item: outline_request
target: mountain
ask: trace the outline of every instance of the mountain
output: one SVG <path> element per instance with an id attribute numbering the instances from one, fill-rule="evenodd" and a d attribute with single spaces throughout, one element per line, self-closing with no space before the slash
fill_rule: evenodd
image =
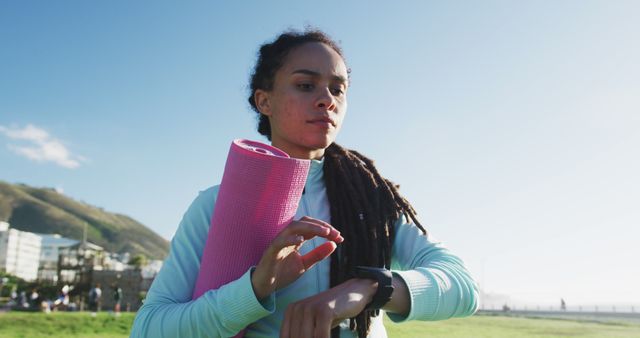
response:
<path id="1" fill-rule="evenodd" d="M 143 254 L 152 259 L 163 259 L 168 252 L 169 242 L 142 224 L 125 215 L 107 212 L 102 209 L 75 200 L 49 188 L 36 188 L 21 184 L 11 184 L 0 180 L 0 221 L 7 221 L 12 228 L 24 231 L 49 234 L 57 233 L 65 237 L 81 240 L 83 236 L 83 231 L 86 224 L 88 241 L 104 247 L 107 251 L 120 253 L 128 252 L 133 255 Z"/>

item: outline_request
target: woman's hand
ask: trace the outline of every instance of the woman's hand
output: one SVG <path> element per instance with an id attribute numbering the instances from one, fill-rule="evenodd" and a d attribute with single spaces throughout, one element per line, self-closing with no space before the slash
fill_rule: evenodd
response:
<path id="1" fill-rule="evenodd" d="M 336 326 L 344 319 L 354 317 L 360 313 L 372 299 L 377 289 L 377 282 L 369 279 L 350 279 L 343 283 L 319 294 L 290 304 L 286 310 L 280 333 L 280 338 L 300 337 L 329 338 L 331 329 Z"/>
<path id="2" fill-rule="evenodd" d="M 266 250 L 251 277 L 252 285 L 256 296 L 259 300 L 264 298 L 276 290 L 283 288 L 297 279 L 317 262 L 329 256 L 336 249 L 336 243 L 341 243 L 344 239 L 337 230 L 327 223 L 305 216 L 299 220 L 292 222 L 280 232 Z M 330 240 L 303 256 L 297 251 L 304 242 L 317 236 Z"/>

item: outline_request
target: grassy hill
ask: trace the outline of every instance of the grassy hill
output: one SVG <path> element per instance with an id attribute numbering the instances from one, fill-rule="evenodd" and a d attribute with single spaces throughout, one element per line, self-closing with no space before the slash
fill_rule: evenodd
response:
<path id="1" fill-rule="evenodd" d="M 126 252 L 133 254 L 143 254 L 150 258 L 163 259 L 168 251 L 168 241 L 137 221 L 125 215 L 107 212 L 102 209 L 73 199 L 48 188 L 36 188 L 21 184 L 10 184 L 0 180 L 0 221 L 8 221 L 12 228 L 25 231 L 50 234 L 56 233 L 68 238 L 82 239 L 84 226 L 87 226 L 87 240 L 103 247 L 108 251 L 121 253 Z"/>

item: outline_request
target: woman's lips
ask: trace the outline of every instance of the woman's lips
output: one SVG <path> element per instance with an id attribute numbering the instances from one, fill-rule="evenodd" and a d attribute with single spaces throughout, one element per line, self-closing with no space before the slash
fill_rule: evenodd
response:
<path id="1" fill-rule="evenodd" d="M 310 123 L 316 126 L 324 128 L 328 128 L 333 127 L 333 123 L 332 125 L 331 122 L 321 121 L 312 121 L 308 123 Z"/>
<path id="2" fill-rule="evenodd" d="M 313 120 L 315 121 L 311 121 L 307 122 L 313 125 L 316 126 L 323 128 L 327 128 L 333 127 L 333 124 L 331 122 L 323 120 Z"/>
<path id="3" fill-rule="evenodd" d="M 335 127 L 335 124 L 330 118 L 326 117 L 321 117 L 323 118 L 319 118 L 308 121 L 308 123 L 310 123 L 314 125 L 323 127 L 327 128 L 331 127 Z"/>

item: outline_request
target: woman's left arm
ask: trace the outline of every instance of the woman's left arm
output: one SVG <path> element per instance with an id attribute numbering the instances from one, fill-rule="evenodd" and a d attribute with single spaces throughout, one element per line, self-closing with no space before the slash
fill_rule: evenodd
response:
<path id="1" fill-rule="evenodd" d="M 395 289 L 392 299 L 385 307 L 389 316 L 393 321 L 398 322 L 409 320 L 439 320 L 448 318 L 470 316 L 476 312 L 478 304 L 478 290 L 477 285 L 465 267 L 461 259 L 452 253 L 440 243 L 432 240 L 429 234 L 425 235 L 416 225 L 406 222 L 403 216 L 396 224 L 396 234 L 393 247 L 392 262 Z"/>
<path id="2" fill-rule="evenodd" d="M 394 291 L 391 299 L 383 308 L 395 323 L 410 320 L 438 320 L 472 315 L 477 309 L 478 290 L 477 286 L 460 259 L 437 242 L 433 242 L 428 235 L 424 235 L 418 227 L 401 219 L 396 224 L 396 235 L 393 248 L 392 265 Z M 371 300 L 377 289 L 376 281 L 354 278 L 316 295 L 291 304 L 286 310 L 280 337 L 296 337 L 305 336 L 328 337 L 329 330 L 344 319 L 353 317 L 360 313 Z"/>

